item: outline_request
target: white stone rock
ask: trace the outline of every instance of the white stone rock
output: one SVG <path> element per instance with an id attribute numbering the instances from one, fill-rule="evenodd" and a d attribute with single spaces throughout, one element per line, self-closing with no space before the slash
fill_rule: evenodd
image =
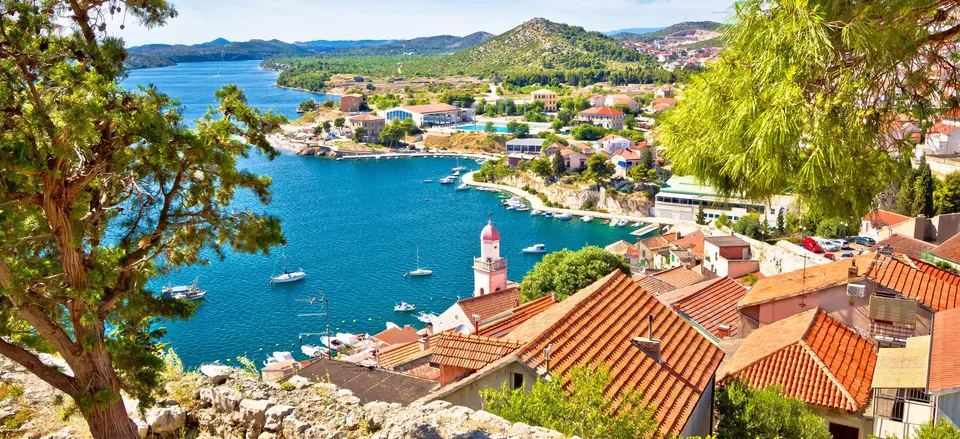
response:
<path id="1" fill-rule="evenodd" d="M 183 427 L 186 419 L 186 413 L 182 408 L 175 406 L 174 407 L 152 408 L 147 412 L 145 421 L 153 432 L 158 433 L 164 433 L 174 431 Z"/>
<path id="2" fill-rule="evenodd" d="M 310 386 L 310 382 L 307 378 L 300 376 L 294 375 L 296 376 L 291 377 L 287 382 L 291 383 L 297 389 L 301 389 Z"/>
<path id="3" fill-rule="evenodd" d="M 285 405 L 275 405 L 266 410 L 266 417 L 264 425 L 264 429 L 270 431 L 279 431 L 281 428 L 283 419 L 292 414 L 295 409 L 295 406 Z"/>
<path id="4" fill-rule="evenodd" d="M 266 411 L 274 405 L 274 403 L 268 400 L 259 400 L 245 399 L 240 402 L 240 421 L 258 429 L 262 428 L 265 422 L 266 416 Z"/>
<path id="5" fill-rule="evenodd" d="M 238 390 L 234 388 L 225 386 L 221 386 L 214 389 L 212 397 L 214 407 L 225 413 L 231 413 L 235 411 L 239 408 L 239 404 L 243 397 L 242 393 Z"/>
<path id="6" fill-rule="evenodd" d="M 268 432 L 264 432 L 259 435 L 257 439 L 276 439 L 277 435 L 273 433 Z"/>

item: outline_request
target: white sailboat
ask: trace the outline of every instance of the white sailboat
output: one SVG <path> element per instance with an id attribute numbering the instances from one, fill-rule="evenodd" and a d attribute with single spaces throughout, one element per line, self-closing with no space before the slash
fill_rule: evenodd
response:
<path id="1" fill-rule="evenodd" d="M 417 269 L 408 273 L 412 276 L 428 276 L 433 274 L 432 270 L 424 269 L 420 266 L 419 248 L 417 246 Z"/>
<path id="2" fill-rule="evenodd" d="M 272 276 L 270 282 L 271 286 L 275 283 L 286 283 L 298 281 L 303 279 L 306 277 L 306 273 L 301 269 L 292 272 L 287 269 L 285 250 L 285 246 L 284 245 L 282 254 L 283 264 L 283 274 Z"/>
<path id="3" fill-rule="evenodd" d="M 466 171 L 468 169 L 467 168 L 460 165 L 459 164 L 459 157 L 456 158 L 457 162 L 457 166 L 453 168 L 452 167 L 452 171 L 457 173 Z"/>

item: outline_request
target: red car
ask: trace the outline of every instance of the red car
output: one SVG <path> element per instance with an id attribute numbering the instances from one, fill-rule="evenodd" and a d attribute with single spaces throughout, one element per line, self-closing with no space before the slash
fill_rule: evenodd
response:
<path id="1" fill-rule="evenodd" d="M 836 260 L 834 254 L 829 253 L 825 253 L 827 254 L 824 254 L 824 258 L 825 258 L 829 260 L 834 261 Z"/>
<path id="2" fill-rule="evenodd" d="M 819 244 L 813 238 L 807 237 L 803 239 L 801 246 L 809 251 L 816 253 L 821 253 L 824 251 Z"/>

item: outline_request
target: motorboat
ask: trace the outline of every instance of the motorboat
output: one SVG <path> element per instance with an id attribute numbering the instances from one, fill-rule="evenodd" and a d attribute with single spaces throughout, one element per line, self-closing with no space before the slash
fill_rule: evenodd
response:
<path id="1" fill-rule="evenodd" d="M 326 347 L 318 345 L 312 345 L 306 344 L 301 346 L 301 352 L 305 355 L 311 358 L 318 357 L 328 353 L 331 350 Z"/>
<path id="2" fill-rule="evenodd" d="M 459 191 L 469 190 L 470 188 L 470 186 L 465 183 L 462 183 L 456 187 L 456 190 Z"/>
<path id="3" fill-rule="evenodd" d="M 432 179 L 425 179 L 421 182 L 426 183 L 432 183 Z"/>
<path id="4" fill-rule="evenodd" d="M 400 304 L 394 306 L 394 312 L 411 312 L 416 310 L 416 306 L 414 304 L 410 304 L 405 302 L 401 302 Z"/>
<path id="5" fill-rule="evenodd" d="M 432 270 L 423 269 L 420 265 L 419 248 L 417 248 L 417 269 L 410 272 L 409 273 L 410 276 L 428 276 L 433 274 Z"/>
<path id="6" fill-rule="evenodd" d="M 281 352 L 273 352 L 272 356 L 268 357 L 263 363 L 264 366 L 269 366 L 280 362 L 289 361 L 295 361 L 291 353 L 285 351 Z"/>
<path id="7" fill-rule="evenodd" d="M 420 322 L 427 324 L 433 324 L 433 320 L 439 316 L 433 313 L 429 313 L 421 311 L 416 317 Z"/>
<path id="8" fill-rule="evenodd" d="M 635 222 L 630 226 L 634 227 L 638 227 L 642 226 L 643 223 L 639 221 Z"/>
<path id="9" fill-rule="evenodd" d="M 612 227 L 617 227 L 619 223 L 620 220 L 614 218 L 609 222 L 609 226 Z"/>
<path id="10" fill-rule="evenodd" d="M 286 283 L 298 281 L 303 279 L 306 277 L 306 273 L 301 268 L 296 271 L 288 271 L 285 252 L 285 247 L 282 255 L 283 263 L 283 274 L 272 276 L 270 282 L 271 286 L 275 283 Z"/>
<path id="11" fill-rule="evenodd" d="M 554 213 L 552 212 L 547 212 L 543 213 L 543 216 L 547 218 L 551 218 L 554 217 Z"/>
<path id="12" fill-rule="evenodd" d="M 540 254 L 548 252 L 545 244 L 536 244 L 525 248 L 521 250 L 522 253 L 531 254 Z"/>
<path id="13" fill-rule="evenodd" d="M 612 221 L 609 219 L 605 219 L 601 221 L 602 222 L 600 223 L 605 225 L 610 223 Z"/>
<path id="14" fill-rule="evenodd" d="M 520 206 L 519 206 L 514 210 L 519 211 L 526 211 L 530 210 L 530 208 L 524 205 Z"/>
<path id="15" fill-rule="evenodd" d="M 439 180 L 440 184 L 453 184 L 455 183 L 457 179 L 455 177 L 451 176 L 447 176 Z"/>
<path id="16" fill-rule="evenodd" d="M 625 219 L 620 219 L 617 224 L 617 227 L 623 227 L 629 224 L 629 221 Z"/>
<path id="17" fill-rule="evenodd" d="M 450 175 L 454 177 L 459 177 L 461 174 L 462 173 L 458 170 L 456 170 Z"/>
<path id="18" fill-rule="evenodd" d="M 573 216 L 570 212 L 565 212 L 555 216 L 555 218 L 561 220 L 565 221 L 570 220 Z"/>
<path id="19" fill-rule="evenodd" d="M 590 222 L 594 219 L 592 217 L 588 216 L 584 216 L 580 219 L 584 222 Z"/>
<path id="20" fill-rule="evenodd" d="M 199 277 L 196 277 L 192 285 L 172 286 L 163 287 L 162 292 L 172 299 L 194 301 L 203 299 L 205 297 L 206 291 L 198 288 L 197 285 Z"/>
<path id="21" fill-rule="evenodd" d="M 532 216 L 537 216 L 542 214 L 543 212 L 539 210 L 534 210 L 529 214 Z"/>
<path id="22" fill-rule="evenodd" d="M 220 364 L 219 361 L 215 361 L 214 363 L 202 364 L 199 369 L 202 374 L 208 377 L 215 377 L 219 376 L 228 375 L 232 372 L 232 368 L 226 365 Z"/>
<path id="23" fill-rule="evenodd" d="M 359 343 L 360 339 L 357 335 L 352 334 L 348 333 L 336 333 L 335 336 L 336 339 L 345 346 L 351 346 Z"/>

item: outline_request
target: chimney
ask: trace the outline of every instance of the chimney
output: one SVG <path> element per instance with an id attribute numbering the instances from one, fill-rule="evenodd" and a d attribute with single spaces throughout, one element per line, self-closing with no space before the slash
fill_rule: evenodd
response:
<path id="1" fill-rule="evenodd" d="M 722 324 L 717 326 L 717 337 L 721 339 L 725 338 L 730 337 L 731 333 L 731 329 L 729 325 L 725 324 Z"/>
<path id="2" fill-rule="evenodd" d="M 429 344 L 429 339 L 428 337 L 424 337 L 419 339 L 419 346 L 421 351 L 425 351 L 429 349 L 430 345 Z"/>
<path id="3" fill-rule="evenodd" d="M 544 371 L 543 375 L 549 375 L 550 371 L 550 356 L 552 352 L 552 344 L 548 344 L 548 346 L 544 348 L 543 352 L 544 362 Z"/>
<path id="4" fill-rule="evenodd" d="M 851 260 L 851 265 L 848 269 L 848 282 L 852 282 L 856 280 L 859 276 L 859 271 L 857 266 L 856 265 L 856 260 Z"/>
<path id="5" fill-rule="evenodd" d="M 650 314 L 648 322 L 648 337 L 635 337 L 632 342 L 632 345 L 641 350 L 659 364 L 661 361 L 661 341 L 653 338 L 652 332 L 654 315 Z"/>
<path id="6" fill-rule="evenodd" d="M 675 302 L 670 305 L 672 310 L 675 312 L 679 313 L 681 311 L 681 307 L 679 301 L 678 301 L 676 302 Z"/>
<path id="7" fill-rule="evenodd" d="M 479 327 L 480 315 L 476 314 L 474 314 L 470 317 L 473 319 L 474 325 L 474 332 L 475 334 L 479 332 Z"/>

